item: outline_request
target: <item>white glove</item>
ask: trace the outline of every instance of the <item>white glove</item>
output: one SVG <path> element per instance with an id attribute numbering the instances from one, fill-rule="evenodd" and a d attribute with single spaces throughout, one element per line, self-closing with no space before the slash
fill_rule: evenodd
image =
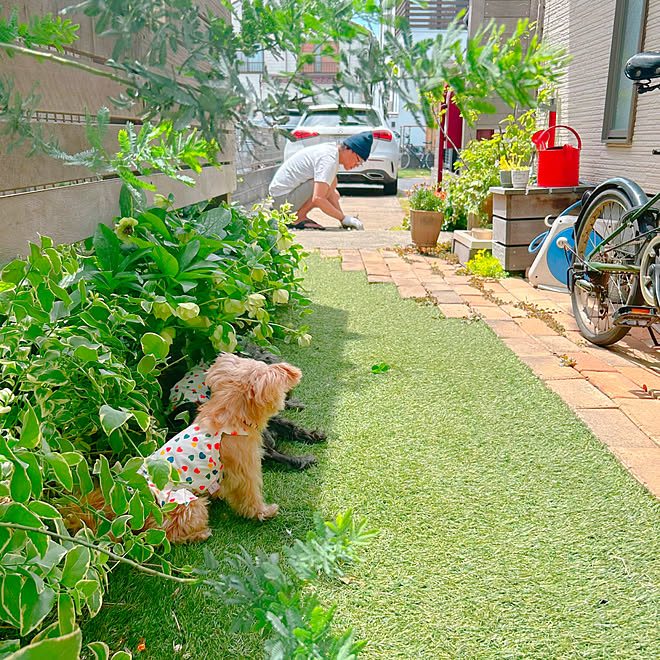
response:
<path id="1" fill-rule="evenodd" d="M 351 230 L 351 229 L 358 230 L 364 230 L 364 226 L 362 222 L 358 218 L 346 215 L 341 222 L 341 226 L 346 229 Z"/>

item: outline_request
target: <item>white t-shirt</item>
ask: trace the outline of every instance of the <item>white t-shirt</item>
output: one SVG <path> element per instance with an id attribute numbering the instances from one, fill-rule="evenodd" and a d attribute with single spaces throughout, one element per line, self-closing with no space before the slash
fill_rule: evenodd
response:
<path id="1" fill-rule="evenodd" d="M 339 169 L 339 158 L 338 147 L 333 144 L 326 143 L 303 148 L 283 163 L 276 173 L 269 187 L 269 193 L 274 197 L 279 197 L 289 193 L 298 186 L 309 180 L 326 183 L 331 186 Z"/>

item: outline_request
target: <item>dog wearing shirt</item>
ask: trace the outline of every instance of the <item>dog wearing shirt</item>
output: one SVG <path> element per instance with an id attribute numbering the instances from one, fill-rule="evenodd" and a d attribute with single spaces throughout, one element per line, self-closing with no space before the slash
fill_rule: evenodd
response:
<path id="1" fill-rule="evenodd" d="M 278 504 L 266 504 L 262 492 L 262 433 L 271 417 L 284 408 L 286 393 L 300 382 L 301 373 L 298 368 L 283 362 L 269 365 L 264 362 L 223 353 L 208 370 L 205 379 L 211 391 L 210 397 L 201 407 L 192 424 L 171 439 L 149 458 L 167 459 L 178 472 L 179 483 L 169 483 L 161 490 L 151 482 L 145 467 L 141 469 L 158 504 L 176 503 L 176 507 L 165 516 L 163 528 L 171 542 L 192 542 L 204 540 L 211 534 L 208 524 L 208 497 L 224 499 L 235 512 L 245 517 L 260 520 L 271 518 L 279 512 Z"/>
<path id="2" fill-rule="evenodd" d="M 306 469 L 315 463 L 317 459 L 313 454 L 295 455 L 284 452 L 281 448 L 281 442 L 300 442 L 308 444 L 314 444 L 326 441 L 326 434 L 319 430 L 309 430 L 295 422 L 280 415 L 276 415 L 270 418 L 267 426 L 262 433 L 262 440 L 264 452 L 264 459 L 268 459 L 292 469 Z M 210 389 L 206 381 L 206 376 L 212 362 L 201 362 L 191 369 L 171 387 L 169 396 L 168 419 L 170 427 L 175 429 L 181 427 L 181 418 L 190 419 L 194 418 L 200 405 L 209 399 Z M 244 347 L 241 351 L 242 357 L 249 357 L 270 364 L 282 362 L 280 358 L 270 352 L 251 344 Z M 285 408 L 303 409 L 306 405 L 292 398 L 289 392 L 285 404 Z"/>

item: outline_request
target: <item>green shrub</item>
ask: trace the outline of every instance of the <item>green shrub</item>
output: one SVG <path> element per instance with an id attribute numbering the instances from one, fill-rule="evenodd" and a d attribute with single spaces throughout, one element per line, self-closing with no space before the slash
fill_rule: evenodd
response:
<path id="1" fill-rule="evenodd" d="M 481 277 L 498 279 L 508 277 L 508 273 L 502 267 L 499 261 L 494 257 L 490 251 L 486 250 L 479 250 L 473 258 L 468 261 L 465 266 L 465 270 L 469 273 Z"/>
<path id="2" fill-rule="evenodd" d="M 234 348 L 240 336 L 265 344 L 273 337 L 309 342 L 305 327 L 295 328 L 308 302 L 300 288 L 297 271 L 302 255 L 286 228 L 287 215 L 258 208 L 251 214 L 236 207 L 197 207 L 178 213 L 155 207 L 135 217 L 119 217 L 114 231 L 101 225 L 85 246 L 55 246 L 47 237 L 31 247 L 26 259 L 9 262 L 1 271 L 0 310 L 0 567 L 0 619 L 26 639 L 42 628 L 30 641 L 73 649 L 77 620 L 85 611 L 93 617 L 101 607 L 109 571 L 118 560 L 156 564 L 162 573 L 177 572 L 164 556 L 170 548 L 161 529 L 140 531 L 149 513 L 160 522 L 164 510 L 156 506 L 145 479 L 135 472 L 164 438 L 161 374 L 181 354 L 194 358 Z M 65 507 L 85 507 L 81 500 L 97 482 L 113 512 L 114 521 L 90 509 L 97 522 L 96 533 L 84 528 L 72 536 L 65 527 Z M 168 463 L 155 461 L 147 466 L 156 484 L 178 479 Z"/>

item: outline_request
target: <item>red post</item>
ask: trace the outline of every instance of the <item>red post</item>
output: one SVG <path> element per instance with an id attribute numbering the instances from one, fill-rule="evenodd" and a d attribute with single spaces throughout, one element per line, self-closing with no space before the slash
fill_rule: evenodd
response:
<path id="1" fill-rule="evenodd" d="M 446 89 L 443 99 L 440 105 L 440 110 L 438 130 L 438 142 L 437 165 L 437 183 L 441 183 L 443 175 L 443 167 L 445 143 L 445 132 L 444 128 L 446 119 L 447 110 L 446 97 Z"/>

